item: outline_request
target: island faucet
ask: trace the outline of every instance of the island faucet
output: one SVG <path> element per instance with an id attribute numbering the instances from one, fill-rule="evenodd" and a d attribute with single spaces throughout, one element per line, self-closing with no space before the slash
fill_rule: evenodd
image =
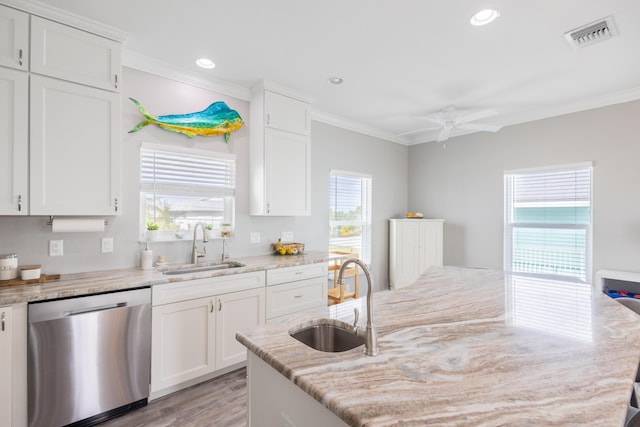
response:
<path id="1" fill-rule="evenodd" d="M 339 286 L 343 286 L 343 276 L 345 268 L 351 263 L 355 263 L 363 269 L 368 284 L 367 299 L 367 323 L 365 328 L 357 326 L 359 314 L 358 309 L 355 310 L 356 314 L 353 328 L 353 332 L 358 336 L 364 337 L 365 343 L 365 347 L 364 354 L 370 356 L 375 356 L 379 354 L 377 342 L 377 335 L 373 321 L 372 299 L 373 291 L 373 280 L 366 264 L 357 258 L 350 258 L 343 262 L 339 271 L 338 279 L 337 281 Z"/>
<path id="2" fill-rule="evenodd" d="M 208 242 L 206 232 L 205 226 L 202 222 L 198 222 L 194 227 L 193 232 L 194 230 L 193 241 L 191 261 L 192 264 L 197 264 L 198 257 L 204 257 L 206 254 L 206 243 Z M 200 226 L 202 230 L 203 238 L 202 240 L 203 244 L 203 252 L 198 252 L 196 244 L 196 239 L 198 226 Z"/>

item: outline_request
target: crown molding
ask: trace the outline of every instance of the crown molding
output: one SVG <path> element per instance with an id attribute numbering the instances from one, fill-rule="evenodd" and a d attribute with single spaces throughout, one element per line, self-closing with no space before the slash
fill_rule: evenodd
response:
<path id="1" fill-rule="evenodd" d="M 408 140 L 402 137 L 397 136 L 368 125 L 346 119 L 312 108 L 311 113 L 312 120 L 320 122 L 348 130 L 362 134 L 385 140 L 403 145 L 409 145 Z"/>
<path id="2" fill-rule="evenodd" d="M 216 79 L 206 79 L 198 77 L 187 70 L 141 54 L 128 50 L 123 53 L 123 66 L 135 69 L 188 84 L 206 89 L 211 90 L 246 101 L 250 101 L 251 97 L 251 93 L 249 89 L 245 87 Z"/>
<path id="3" fill-rule="evenodd" d="M 81 16 L 76 14 L 71 13 L 34 0 L 29 1 L 21 0 L 2 0 L 2 4 L 7 6 L 12 7 L 37 16 L 48 19 L 86 31 L 103 37 L 117 41 L 125 45 L 128 38 L 128 33 L 124 31 Z"/>

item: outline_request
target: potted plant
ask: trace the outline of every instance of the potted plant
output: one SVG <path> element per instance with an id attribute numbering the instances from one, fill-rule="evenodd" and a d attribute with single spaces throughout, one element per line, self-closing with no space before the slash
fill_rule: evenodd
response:
<path id="1" fill-rule="evenodd" d="M 213 226 L 210 224 L 206 225 L 205 226 L 205 233 L 207 234 L 207 238 L 211 240 L 214 236 L 215 237 L 213 233 Z"/>
<path id="2" fill-rule="evenodd" d="M 157 223 L 149 221 L 146 225 L 147 233 L 146 231 L 147 240 L 149 241 L 153 241 L 157 240 L 157 236 L 159 227 Z"/>
<path id="3" fill-rule="evenodd" d="M 222 223 L 221 225 L 220 232 L 220 236 L 223 237 L 231 237 L 231 224 L 229 223 Z"/>

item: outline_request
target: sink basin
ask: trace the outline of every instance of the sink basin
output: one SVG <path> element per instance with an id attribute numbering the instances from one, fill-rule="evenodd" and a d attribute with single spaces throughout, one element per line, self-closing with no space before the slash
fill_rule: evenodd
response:
<path id="1" fill-rule="evenodd" d="M 242 267 L 246 266 L 244 264 L 232 261 L 215 264 L 207 265 L 197 265 L 189 267 L 185 267 L 167 270 L 162 273 L 168 275 L 175 275 L 208 271 L 217 270 L 223 270 L 233 268 Z"/>
<path id="2" fill-rule="evenodd" d="M 326 352 L 343 352 L 360 346 L 364 344 L 364 338 L 358 336 L 354 333 L 337 326 L 329 324 L 321 324 L 308 327 L 289 334 L 292 336 L 292 337 L 306 345 L 316 350 Z"/>

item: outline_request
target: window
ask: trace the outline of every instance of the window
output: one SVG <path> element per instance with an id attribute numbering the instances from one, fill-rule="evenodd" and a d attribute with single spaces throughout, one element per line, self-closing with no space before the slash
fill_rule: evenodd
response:
<path id="1" fill-rule="evenodd" d="M 371 263 L 371 206 L 372 180 L 370 176 L 361 175 L 348 172 L 336 171 L 330 171 L 330 201 L 329 205 L 330 211 L 329 225 L 330 229 L 329 250 L 333 251 L 352 252 L 367 264 Z"/>
<path id="2" fill-rule="evenodd" d="M 575 279 L 584 282 L 590 282 L 591 276 L 591 184 L 592 168 L 590 164 L 582 164 L 546 169 L 505 172 L 505 270 L 515 272 Z"/>
<path id="3" fill-rule="evenodd" d="M 141 232 L 144 241 L 146 225 L 152 223 L 158 226 L 160 240 L 174 240 L 182 238 L 188 230 L 192 230 L 197 222 L 203 222 L 209 229 L 218 230 L 223 226 L 233 225 L 235 186 L 235 155 L 149 144 L 142 144 L 140 154 L 140 182 Z"/>

